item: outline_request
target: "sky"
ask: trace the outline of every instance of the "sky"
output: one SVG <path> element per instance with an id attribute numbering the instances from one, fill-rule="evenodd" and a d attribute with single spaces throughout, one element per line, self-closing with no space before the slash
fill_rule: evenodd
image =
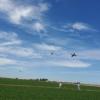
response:
<path id="1" fill-rule="evenodd" d="M 62 81 L 71 82 L 75 82 L 79 81 L 83 83 L 100 84 L 100 11 L 100 1 L 98 0 L 42 0 L 0 0 L 0 77 L 22 78 L 26 79 L 47 78 L 50 80 Z M 75 57 L 71 57 L 71 54 L 75 52 L 78 55 Z M 53 52 L 53 55 L 50 54 Z"/>

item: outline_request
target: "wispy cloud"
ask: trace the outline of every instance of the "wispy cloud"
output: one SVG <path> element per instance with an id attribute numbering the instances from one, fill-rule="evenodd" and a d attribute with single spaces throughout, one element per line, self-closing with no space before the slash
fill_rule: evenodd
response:
<path id="1" fill-rule="evenodd" d="M 4 42 L 0 44 L 0 46 L 6 46 L 13 45 L 17 45 L 21 44 L 21 41 L 19 40 L 14 40 L 12 41 Z"/>
<path id="2" fill-rule="evenodd" d="M 44 59 L 46 60 L 36 61 L 32 63 L 26 62 L 26 65 L 32 66 L 32 65 L 36 67 L 42 67 L 40 66 L 49 67 L 59 67 L 64 68 L 62 67 L 69 68 L 87 68 L 91 66 L 91 64 L 83 61 L 77 60 L 72 60 L 58 59 Z M 28 65 L 28 63 L 29 63 L 29 64 Z"/>
<path id="3" fill-rule="evenodd" d="M 13 32 L 2 32 L 1 30 L 0 35 L 0 43 L 1 41 L 0 46 L 16 45 L 18 45 L 22 44 L 22 40 L 20 39 L 19 38 L 17 34 Z"/>
<path id="4" fill-rule="evenodd" d="M 33 44 L 34 47 L 41 51 L 41 50 L 48 51 L 58 51 L 63 49 L 59 46 L 49 44 L 43 43 L 39 43 L 41 44 Z"/>
<path id="5" fill-rule="evenodd" d="M 53 66 L 67 67 L 72 68 L 83 68 L 90 67 L 91 64 L 81 61 L 77 60 L 68 60 L 70 61 L 66 60 L 68 61 L 64 60 L 58 60 L 54 61 L 50 61 L 50 63 L 48 60 L 48 65 Z"/>
<path id="6" fill-rule="evenodd" d="M 9 32 L 0 32 L 0 53 L 4 54 L 9 55 L 9 54 L 14 56 L 21 57 L 35 58 L 39 58 L 41 56 L 39 54 L 34 51 L 31 47 L 23 47 L 24 42 L 22 42 L 24 41 L 20 39 L 17 33 Z"/>
<path id="7" fill-rule="evenodd" d="M 0 65 L 11 65 L 14 64 L 12 65 L 16 64 L 16 61 L 11 59 L 5 58 L 0 58 Z"/>
<path id="8" fill-rule="evenodd" d="M 0 39 L 9 40 L 16 40 L 18 37 L 16 33 L 12 32 L 5 32 L 1 31 L 0 34 Z"/>
<path id="9" fill-rule="evenodd" d="M 20 46 L 16 47 L 0 47 L 0 52 L 5 54 L 8 55 L 9 55 L 9 54 L 17 57 L 21 57 L 34 58 L 40 58 L 42 57 L 31 48 L 23 47 L 18 47 Z"/>
<path id="10" fill-rule="evenodd" d="M 90 25 L 86 23 L 80 22 L 76 22 L 74 23 L 69 23 L 65 25 L 64 26 L 65 29 L 72 30 L 73 32 L 78 31 L 96 31 L 96 29 L 92 28 L 91 25 Z"/>

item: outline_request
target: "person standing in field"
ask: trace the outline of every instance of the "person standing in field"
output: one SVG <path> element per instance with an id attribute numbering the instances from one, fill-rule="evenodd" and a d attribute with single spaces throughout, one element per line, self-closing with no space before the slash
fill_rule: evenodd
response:
<path id="1" fill-rule="evenodd" d="M 62 83 L 60 81 L 59 86 L 60 89 L 62 87 Z"/>
<path id="2" fill-rule="evenodd" d="M 80 92 L 80 82 L 77 82 L 77 88 Z"/>

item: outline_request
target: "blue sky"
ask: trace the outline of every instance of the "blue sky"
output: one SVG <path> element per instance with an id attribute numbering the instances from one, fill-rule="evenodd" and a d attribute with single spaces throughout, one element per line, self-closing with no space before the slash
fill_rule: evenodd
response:
<path id="1" fill-rule="evenodd" d="M 86 83 L 93 83 L 100 84 L 100 47 L 100 12 L 99 14 L 100 6 L 100 1 L 96 0 L 77 0 L 77 2 L 74 0 L 19 0 L 0 0 L 0 77 L 6 77 L 31 78 L 48 78 L 49 80 L 66 81 L 71 81 L 73 82 L 78 81 Z M 77 57 L 71 58 L 71 54 L 76 51 Z M 54 55 L 51 55 L 51 52 L 54 52 Z"/>

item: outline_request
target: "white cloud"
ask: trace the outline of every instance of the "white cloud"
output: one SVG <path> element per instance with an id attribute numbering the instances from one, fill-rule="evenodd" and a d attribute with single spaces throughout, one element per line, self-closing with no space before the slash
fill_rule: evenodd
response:
<path id="1" fill-rule="evenodd" d="M 12 41 L 4 42 L 0 44 L 0 46 L 4 46 L 15 45 L 20 45 L 22 42 L 19 40 L 14 40 Z"/>
<path id="2" fill-rule="evenodd" d="M 35 52 L 33 48 L 29 47 L 23 47 L 24 42 L 21 40 L 19 38 L 17 33 L 9 32 L 0 32 L 0 54 L 1 52 L 0 56 L 2 54 L 6 55 L 4 54 L 12 56 L 10 55 L 13 55 L 18 57 L 22 57 L 35 58 L 40 58 L 41 56 L 37 53 Z"/>
<path id="3" fill-rule="evenodd" d="M 66 29 L 60 27 L 50 26 L 48 25 L 49 28 L 56 31 L 65 32 L 72 32 L 70 30 L 66 30 Z"/>
<path id="4" fill-rule="evenodd" d="M 44 12 L 48 10 L 49 10 L 49 4 L 47 3 L 39 3 L 38 5 L 40 9 L 40 12 Z"/>
<path id="5" fill-rule="evenodd" d="M 9 40 L 15 40 L 19 37 L 18 36 L 16 33 L 12 32 L 11 33 L 9 32 L 0 32 L 0 39 Z"/>
<path id="6" fill-rule="evenodd" d="M 23 19 L 24 21 L 27 20 L 33 20 L 31 19 L 37 20 L 41 20 L 45 12 L 49 9 L 49 5 L 46 3 L 39 3 L 34 5 L 33 3 L 33 5 L 25 4 L 21 5 L 23 4 L 17 4 L 17 1 L 11 0 L 0 0 L 0 11 L 2 11 L 6 16 L 5 17 L 9 19 L 7 20 L 9 20 L 13 23 L 18 24 L 22 23 Z"/>
<path id="7" fill-rule="evenodd" d="M 85 68 L 90 66 L 91 64 L 86 63 L 78 60 L 66 60 L 68 61 L 64 60 L 57 60 L 59 61 L 55 60 L 57 61 L 52 61 L 48 62 L 50 65 L 55 66 L 67 67 L 74 68 Z"/>
<path id="8" fill-rule="evenodd" d="M 9 16 L 11 21 L 12 22 L 18 24 L 20 24 L 22 20 L 29 18 L 32 18 L 29 16 L 32 16 L 32 8 L 30 7 L 21 7 L 14 9 L 14 11 L 11 11 Z"/>
<path id="9" fill-rule="evenodd" d="M 25 1 L 24 4 L 22 1 L 12 0 L 0 0 L 0 14 L 2 11 L 2 16 L 0 16 L 1 18 L 5 19 L 10 22 L 14 24 L 20 25 L 21 28 L 25 28 L 23 29 L 28 33 L 29 33 L 41 36 L 47 36 L 46 31 L 46 25 L 44 24 L 45 22 L 44 23 L 45 14 L 49 9 L 50 8 L 49 4 L 45 2 L 40 0 L 41 1 L 35 2 L 35 1 L 31 4 Z M 35 32 L 32 31 L 34 30 Z M 40 34 L 43 33 L 45 34 Z"/>
<path id="10" fill-rule="evenodd" d="M 18 46 L 19 47 L 2 47 L 1 45 L 0 49 L 0 53 L 8 54 L 13 55 L 18 57 L 22 57 L 33 58 L 40 58 L 42 57 L 31 48 L 26 48 Z"/>
<path id="11" fill-rule="evenodd" d="M 90 31 L 99 32 L 97 30 L 91 27 L 92 26 L 86 23 L 78 22 L 74 22 L 76 23 L 70 23 L 63 25 L 65 26 L 60 27 L 56 27 L 51 25 L 52 26 L 48 25 L 47 24 L 48 28 L 49 28 L 53 30 L 62 32 L 69 33 L 70 31 L 70 33 L 84 31 Z"/>
<path id="12" fill-rule="evenodd" d="M 45 25 L 42 23 L 37 22 L 33 24 L 33 30 L 35 30 L 35 31 L 40 33 L 41 32 L 45 32 Z"/>
<path id="13" fill-rule="evenodd" d="M 6 11 L 11 10 L 12 6 L 13 6 L 12 1 L 13 0 L 0 0 L 0 10 L 2 11 Z"/>
<path id="14" fill-rule="evenodd" d="M 83 30 L 89 30 L 90 29 L 88 25 L 83 23 L 77 23 L 79 22 L 72 24 L 72 28 L 80 31 Z"/>
<path id="15" fill-rule="evenodd" d="M 70 23 L 64 26 L 64 28 L 68 29 L 69 30 L 74 32 L 75 31 L 97 31 L 94 29 L 88 24 L 80 22 L 76 22 L 74 23 Z"/>
<path id="16" fill-rule="evenodd" d="M 41 66 L 46 67 L 59 67 L 72 68 L 86 68 L 91 67 L 91 64 L 80 60 L 68 60 L 56 58 L 57 59 L 52 59 L 48 58 L 50 59 L 44 59 L 32 61 L 16 61 L 19 63 L 16 65 L 22 66 L 20 65 L 27 67 L 27 65 L 30 67 L 43 67 Z"/>
<path id="17" fill-rule="evenodd" d="M 16 64 L 16 61 L 11 59 L 5 58 L 0 58 L 0 65 L 9 65 Z"/>
<path id="18" fill-rule="evenodd" d="M 48 51 L 55 51 L 62 50 L 62 48 L 58 46 L 48 44 L 44 43 L 40 43 L 42 44 L 33 44 L 34 47 L 41 51 L 41 50 Z"/>
<path id="19" fill-rule="evenodd" d="M 0 32 L 0 46 L 4 46 L 13 45 L 18 45 L 22 44 L 22 42 L 19 38 L 17 34 L 13 32 Z"/>
<path id="20" fill-rule="evenodd" d="M 29 66 L 35 65 L 33 66 L 37 67 L 43 66 L 46 67 L 60 67 L 73 68 L 86 68 L 91 66 L 91 64 L 89 63 L 78 60 L 68 60 L 56 58 L 57 59 L 47 59 L 39 61 L 35 61 L 35 62 L 30 64 L 33 64 Z"/>

